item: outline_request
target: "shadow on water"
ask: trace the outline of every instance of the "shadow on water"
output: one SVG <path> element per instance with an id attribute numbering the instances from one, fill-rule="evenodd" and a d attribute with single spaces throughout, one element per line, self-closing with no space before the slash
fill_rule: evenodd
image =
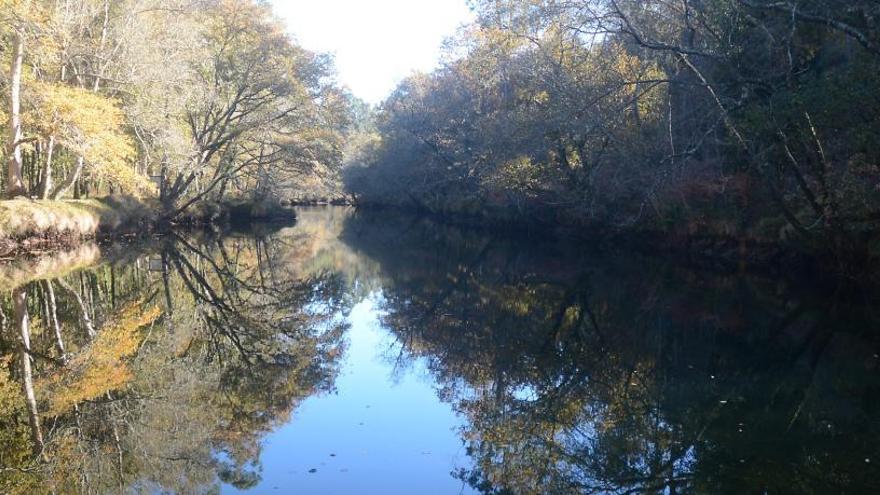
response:
<path id="1" fill-rule="evenodd" d="M 472 463 L 454 474 L 478 492 L 490 494 L 593 493 L 877 493 L 880 456 L 880 349 L 876 293 L 821 289 L 742 275 L 723 275 L 685 270 L 672 262 L 624 253 L 594 252 L 581 245 L 491 235 L 478 231 L 442 226 L 422 218 L 327 208 L 301 210 L 297 226 L 279 231 L 266 230 L 220 238 L 180 236 L 141 246 L 88 246 L 74 252 L 0 267 L 2 326 L 0 362 L 0 493 L 212 492 L 227 484 L 242 489 L 260 486 L 262 444 L 306 398 L 332 390 L 345 353 L 346 315 L 357 302 L 380 292 L 382 322 L 396 341 L 395 370 L 425 362 L 439 400 L 451 404 L 464 420 L 459 434 Z"/>

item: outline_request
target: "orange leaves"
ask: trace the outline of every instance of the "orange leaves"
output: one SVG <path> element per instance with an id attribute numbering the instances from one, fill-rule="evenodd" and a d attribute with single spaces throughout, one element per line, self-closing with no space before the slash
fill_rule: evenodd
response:
<path id="1" fill-rule="evenodd" d="M 81 353 L 73 358 L 68 367 L 47 378 L 39 388 L 49 404 L 47 414 L 51 416 L 59 416 L 70 410 L 78 403 L 96 398 L 110 391 L 123 388 L 132 378 L 132 374 L 125 361 L 136 353 L 141 341 L 140 329 L 158 319 L 162 313 L 158 306 L 143 310 L 143 301 L 136 301 L 120 309 L 110 322 L 101 329 L 93 342 Z"/>

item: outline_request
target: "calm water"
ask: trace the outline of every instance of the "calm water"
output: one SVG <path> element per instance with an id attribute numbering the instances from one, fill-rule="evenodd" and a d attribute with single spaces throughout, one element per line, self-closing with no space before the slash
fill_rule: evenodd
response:
<path id="1" fill-rule="evenodd" d="M 583 493 L 880 493 L 880 297 L 870 292 L 687 269 L 672 261 L 534 238 L 525 239 L 439 225 L 423 218 L 327 208 L 302 210 L 296 226 L 226 235 L 189 235 L 124 245 L 93 246 L 0 266 L 0 326 L 0 493 L 578 494 Z"/>

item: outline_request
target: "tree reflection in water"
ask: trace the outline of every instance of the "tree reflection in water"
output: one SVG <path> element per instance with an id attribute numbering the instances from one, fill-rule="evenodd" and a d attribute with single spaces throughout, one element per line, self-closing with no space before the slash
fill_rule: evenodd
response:
<path id="1" fill-rule="evenodd" d="M 136 247 L 120 247 L 95 268 L 79 269 L 98 260 L 97 247 L 3 268 L 1 276 L 13 290 L 3 299 L 0 386 L 0 493 L 102 493 L 127 490 L 187 493 L 214 492 L 220 481 L 244 488 L 259 482 L 260 438 L 289 419 L 292 409 L 305 397 L 331 389 L 342 349 L 343 320 L 337 317 L 345 303 L 339 278 L 331 272 L 300 274 L 290 256 L 297 246 L 270 238 L 242 236 L 219 239 L 171 239 L 141 255 Z"/>
<path id="2" fill-rule="evenodd" d="M 498 238 L 419 220 L 391 222 L 364 215 L 351 219 L 345 240 L 380 263 L 385 278 L 386 322 L 402 346 L 401 360 L 425 359 L 438 382 L 441 396 L 467 418 L 462 435 L 475 466 L 457 474 L 484 494 L 589 493 L 831 493 L 880 491 L 877 468 L 880 410 L 875 399 L 880 391 L 876 304 L 846 304 L 845 300 L 864 302 L 866 295 L 795 290 L 780 283 L 746 275 L 728 276 L 685 270 L 634 255 L 582 252 L 584 247 Z"/>
<path id="3" fill-rule="evenodd" d="M 327 209 L 303 211 L 297 228 L 267 235 L 168 239 L 156 246 L 106 248 L 102 256 L 94 246 L 0 270 L 0 281 L 8 288 L 0 306 L 0 493 L 145 491 L 214 492 L 222 482 L 246 489 L 260 483 L 260 440 L 286 421 L 305 397 L 331 390 L 344 352 L 345 313 L 368 294 L 381 294 L 383 320 L 400 348 L 391 354 L 399 370 L 417 361 L 426 362 L 440 395 L 465 418 L 461 434 L 473 464 L 455 475 L 486 494 L 658 493 L 878 493 L 880 365 L 875 293 L 833 287 L 831 291 L 754 276 L 715 274 L 632 254 L 585 250 L 581 245 L 499 236 L 440 225 L 416 217 Z"/>

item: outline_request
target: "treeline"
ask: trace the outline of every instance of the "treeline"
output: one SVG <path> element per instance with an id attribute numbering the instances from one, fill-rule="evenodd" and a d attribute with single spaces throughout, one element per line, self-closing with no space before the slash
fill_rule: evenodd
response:
<path id="1" fill-rule="evenodd" d="M 2 183 L 6 197 L 58 198 L 113 193 L 126 193 L 160 198 L 167 215 L 174 216 L 199 203 L 228 197 L 251 200 L 284 199 L 303 186 L 332 181 L 340 163 L 354 99 L 335 83 L 332 58 L 300 48 L 287 34 L 266 3 L 252 0 L 4 0 L 0 2 L 0 51 L 5 65 L 0 81 L 5 98 L 0 129 L 5 137 L 6 173 Z"/>
<path id="2" fill-rule="evenodd" d="M 476 0 L 477 24 L 465 28 L 450 44 L 449 62 L 433 73 L 416 75 L 404 81 L 382 106 L 375 119 L 378 135 L 359 165 L 347 169 L 346 185 L 360 202 L 415 206 L 436 213 L 459 213 L 518 221 L 528 218 L 577 226 L 593 225 L 762 240 L 839 238 L 874 231 L 880 220 L 880 151 L 876 145 L 880 122 L 880 5 L 873 1 L 661 0 Z"/>

